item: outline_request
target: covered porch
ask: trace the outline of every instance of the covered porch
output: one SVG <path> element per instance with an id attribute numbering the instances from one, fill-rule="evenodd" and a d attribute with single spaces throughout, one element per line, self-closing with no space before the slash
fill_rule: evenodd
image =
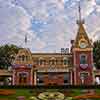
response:
<path id="1" fill-rule="evenodd" d="M 12 71 L 4 70 L 6 69 L 1 69 L 0 72 L 0 85 L 12 85 Z"/>
<path id="2" fill-rule="evenodd" d="M 72 85 L 72 71 L 67 67 L 61 67 L 63 68 L 59 67 L 52 67 L 46 68 L 48 67 L 44 68 L 40 67 L 42 68 L 37 69 L 35 73 L 34 80 L 35 78 L 34 82 L 35 80 L 36 85 Z"/>

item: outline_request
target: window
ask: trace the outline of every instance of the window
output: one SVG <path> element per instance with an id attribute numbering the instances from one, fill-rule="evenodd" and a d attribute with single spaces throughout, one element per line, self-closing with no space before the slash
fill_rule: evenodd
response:
<path id="1" fill-rule="evenodd" d="M 54 65 L 55 63 L 55 59 L 54 61 L 53 59 L 49 61 L 50 65 Z"/>
<path id="2" fill-rule="evenodd" d="M 87 56 L 85 55 L 81 55 L 80 58 L 80 64 L 87 64 Z"/>
<path id="3" fill-rule="evenodd" d="M 57 79 L 57 73 L 49 72 L 48 75 L 48 79 L 52 79 L 50 80 L 54 79 Z"/>
<path id="4" fill-rule="evenodd" d="M 43 64 L 43 60 L 42 59 L 39 61 L 40 65 L 42 65 Z"/>
<path id="5" fill-rule="evenodd" d="M 46 61 L 42 58 L 40 58 L 39 61 L 39 65 L 44 65 Z"/>
<path id="6" fill-rule="evenodd" d="M 38 73 L 37 76 L 37 84 L 39 85 L 43 85 L 44 83 L 44 74 L 40 73 Z"/>
<path id="7" fill-rule="evenodd" d="M 22 57 L 20 56 L 18 56 L 17 60 L 20 61 L 22 60 Z"/>
<path id="8" fill-rule="evenodd" d="M 26 60 L 25 59 L 25 56 L 23 54 L 22 56 L 22 61 Z"/>
<path id="9" fill-rule="evenodd" d="M 27 81 L 27 74 L 25 73 L 20 73 L 19 76 L 19 83 L 23 83 L 21 82 L 26 83 Z"/>
<path id="10" fill-rule="evenodd" d="M 70 84 L 70 73 L 68 72 L 69 73 L 65 73 L 64 76 L 64 84 Z"/>
<path id="11" fill-rule="evenodd" d="M 68 63 L 68 59 L 66 58 L 64 58 L 63 63 L 65 65 L 69 64 Z"/>
<path id="12" fill-rule="evenodd" d="M 87 78 L 88 77 L 88 73 L 87 73 L 83 72 L 85 73 L 80 73 L 80 75 L 81 81 L 83 78 L 83 80 Z"/>
<path id="13" fill-rule="evenodd" d="M 56 60 L 53 56 L 49 62 L 50 65 L 55 65 L 56 64 Z"/>
<path id="14" fill-rule="evenodd" d="M 30 60 L 29 59 L 28 55 L 27 57 L 26 55 L 26 61 Z"/>

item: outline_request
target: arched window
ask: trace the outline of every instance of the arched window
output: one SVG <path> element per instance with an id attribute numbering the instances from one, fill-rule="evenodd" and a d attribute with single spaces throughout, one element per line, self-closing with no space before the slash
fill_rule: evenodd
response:
<path id="1" fill-rule="evenodd" d="M 80 64 L 87 64 L 87 56 L 82 54 L 80 57 Z"/>
<path id="2" fill-rule="evenodd" d="M 18 56 L 17 59 L 17 61 L 21 61 L 21 56 Z"/>
<path id="3" fill-rule="evenodd" d="M 55 65 L 56 63 L 56 59 L 53 57 L 52 57 L 49 62 L 50 65 Z"/>
<path id="4" fill-rule="evenodd" d="M 45 64 L 45 60 L 42 58 L 40 58 L 39 61 L 39 65 L 44 65 Z"/>
<path id="5" fill-rule="evenodd" d="M 22 56 L 22 61 L 26 60 L 25 59 L 25 56 L 23 54 Z"/>
<path id="6" fill-rule="evenodd" d="M 26 55 L 26 61 L 30 60 L 29 59 L 28 55 L 27 57 Z"/>

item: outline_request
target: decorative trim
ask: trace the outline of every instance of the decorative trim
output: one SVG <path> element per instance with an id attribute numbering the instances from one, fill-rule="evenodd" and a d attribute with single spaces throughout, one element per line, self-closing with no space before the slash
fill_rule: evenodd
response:
<path id="1" fill-rule="evenodd" d="M 77 48 L 73 48 L 73 51 L 92 51 L 94 49 L 92 48 L 87 48 L 83 49 Z"/>

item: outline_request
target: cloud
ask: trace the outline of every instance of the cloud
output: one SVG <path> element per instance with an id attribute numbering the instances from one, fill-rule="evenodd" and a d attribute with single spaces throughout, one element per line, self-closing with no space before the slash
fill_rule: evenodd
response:
<path id="1" fill-rule="evenodd" d="M 41 52 L 39 51 L 47 52 L 58 51 L 61 49 L 59 48 L 65 47 L 65 48 L 70 46 L 70 41 L 71 39 L 75 39 L 76 33 L 77 35 L 77 31 L 78 25 L 77 27 L 76 21 L 78 18 L 78 4 L 79 0 L 33 0 L 0 0 L 0 35 L 2 35 L 2 37 L 0 37 L 0 44 L 8 43 L 12 44 L 10 43 L 16 44 L 16 45 L 25 47 L 24 41 L 25 37 L 25 34 L 27 34 L 28 40 L 27 47 L 31 49 L 34 52 Z M 81 0 L 82 14 L 83 18 L 86 20 L 86 24 L 85 24 L 88 35 L 90 35 L 90 38 L 93 38 L 94 34 L 95 34 L 95 39 L 99 39 L 97 37 L 99 36 L 98 32 L 100 32 L 99 29 L 100 23 L 99 19 L 100 17 L 100 13 L 99 15 L 100 9 L 99 0 Z M 97 19 L 98 21 L 98 22 L 96 21 Z"/>

